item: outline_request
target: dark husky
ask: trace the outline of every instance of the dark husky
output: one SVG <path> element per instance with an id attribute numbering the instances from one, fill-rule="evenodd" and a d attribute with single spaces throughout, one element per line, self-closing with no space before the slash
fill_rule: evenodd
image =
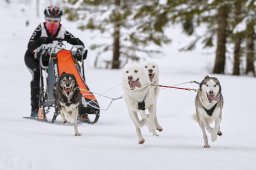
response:
<path id="1" fill-rule="evenodd" d="M 64 72 L 63 72 L 58 80 L 55 92 L 56 98 L 56 104 L 57 108 L 61 115 L 65 123 L 67 121 L 74 124 L 75 134 L 77 136 L 81 135 L 78 131 L 77 124 L 78 110 L 78 106 L 82 96 L 79 89 L 75 76 L 72 74 L 68 74 Z"/>
<path id="2" fill-rule="evenodd" d="M 205 149 L 206 148 L 210 147 L 208 143 L 208 138 L 206 134 L 206 130 L 211 134 L 211 138 L 213 142 L 217 139 L 217 135 L 221 136 L 223 134 L 220 130 L 220 125 L 222 117 L 223 99 L 223 97 L 221 91 L 221 86 L 219 81 L 217 78 L 213 77 L 206 76 L 200 84 L 200 87 L 197 93 L 197 95 L 195 101 L 196 113 L 194 117 L 198 122 L 203 133 L 204 145 Z M 209 126 L 211 122 L 214 122 L 215 124 L 213 128 Z"/>

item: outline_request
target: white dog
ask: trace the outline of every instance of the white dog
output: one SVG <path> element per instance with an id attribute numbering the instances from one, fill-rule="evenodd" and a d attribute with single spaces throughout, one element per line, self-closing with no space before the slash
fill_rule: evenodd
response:
<path id="1" fill-rule="evenodd" d="M 211 138 L 213 142 L 217 139 L 217 135 L 221 136 L 223 134 L 220 130 L 220 125 L 222 117 L 223 99 L 223 97 L 221 91 L 221 86 L 219 81 L 217 78 L 213 77 L 206 76 L 202 82 L 200 83 L 200 87 L 197 94 L 195 101 L 196 113 L 194 117 L 198 122 L 203 133 L 204 145 L 205 148 L 209 148 L 208 139 L 205 129 L 211 134 Z M 215 123 L 214 128 L 210 127 L 210 123 L 214 121 Z"/>
<path id="2" fill-rule="evenodd" d="M 159 95 L 159 68 L 157 63 L 152 61 L 149 61 L 143 64 L 143 65 L 146 70 L 149 77 L 151 84 L 150 88 L 151 87 L 154 93 L 155 99 L 156 100 L 155 103 L 157 103 L 157 99 Z M 155 122 L 157 130 L 161 131 L 163 130 L 159 123 L 157 119 L 157 115 L 155 118 Z"/>
<path id="3" fill-rule="evenodd" d="M 155 120 L 156 114 L 156 108 L 155 97 L 152 89 L 149 87 L 150 81 L 145 69 L 144 69 L 142 65 L 138 64 L 127 64 L 123 69 L 123 78 L 122 82 L 124 93 L 124 99 L 127 105 L 128 109 L 128 111 L 134 123 L 136 130 L 139 144 L 143 144 L 145 141 L 141 133 L 141 129 L 139 128 L 142 128 L 144 124 L 147 124 L 149 131 L 153 133 L 155 135 L 157 135 L 156 130 Z M 146 117 L 145 110 L 148 110 L 149 113 Z M 142 115 L 141 116 L 142 120 L 138 116 L 139 111 Z"/>

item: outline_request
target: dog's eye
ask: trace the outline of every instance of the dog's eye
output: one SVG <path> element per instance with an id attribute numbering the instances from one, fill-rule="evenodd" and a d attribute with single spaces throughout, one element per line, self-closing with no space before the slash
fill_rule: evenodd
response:
<path id="1" fill-rule="evenodd" d="M 126 71 L 126 73 L 129 73 L 129 71 Z"/>
<path id="2" fill-rule="evenodd" d="M 207 87 L 210 85 L 206 84 Z"/>
<path id="3" fill-rule="evenodd" d="M 155 66 L 152 67 L 155 68 Z"/>
<path id="4" fill-rule="evenodd" d="M 136 73 L 138 73 L 138 70 L 133 71 Z"/>
<path id="5" fill-rule="evenodd" d="M 147 68 L 147 66 L 144 67 Z"/>
<path id="6" fill-rule="evenodd" d="M 215 83 L 214 87 L 218 86 L 216 85 Z"/>

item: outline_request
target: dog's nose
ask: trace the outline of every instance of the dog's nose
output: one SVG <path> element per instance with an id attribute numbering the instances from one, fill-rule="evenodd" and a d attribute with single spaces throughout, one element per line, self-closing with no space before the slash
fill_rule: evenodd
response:
<path id="1" fill-rule="evenodd" d="M 151 73 L 154 71 L 151 69 L 148 70 L 150 74 Z"/>
<path id="2" fill-rule="evenodd" d="M 128 80 L 132 80 L 133 78 L 133 76 L 128 76 Z"/>
<path id="3" fill-rule="evenodd" d="M 209 94 L 212 95 L 214 94 L 213 91 L 209 91 Z"/>

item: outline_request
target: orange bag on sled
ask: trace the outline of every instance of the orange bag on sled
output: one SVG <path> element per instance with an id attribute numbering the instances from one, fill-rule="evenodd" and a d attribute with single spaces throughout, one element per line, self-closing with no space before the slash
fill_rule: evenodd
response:
<path id="1" fill-rule="evenodd" d="M 99 117 L 99 105 L 95 97 L 90 90 L 84 81 L 79 72 L 76 66 L 76 64 L 72 56 L 71 51 L 67 50 L 62 50 L 58 52 L 57 57 L 58 72 L 59 76 L 64 72 L 68 73 L 69 74 L 73 74 L 76 78 L 80 91 L 80 92 L 82 95 L 87 104 L 87 106 L 83 106 L 83 105 L 79 107 L 79 112 L 81 112 L 89 114 L 96 114 L 95 120 L 92 122 L 90 123 L 96 123 Z"/>

